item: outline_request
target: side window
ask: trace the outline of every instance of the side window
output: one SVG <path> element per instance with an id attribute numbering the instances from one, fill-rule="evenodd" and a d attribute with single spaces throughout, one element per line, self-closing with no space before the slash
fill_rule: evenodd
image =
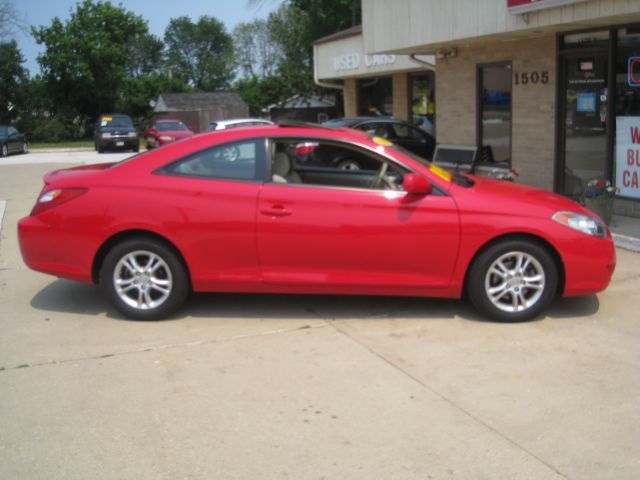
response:
<path id="1" fill-rule="evenodd" d="M 15 128 L 10 126 L 8 129 L 9 136 L 10 135 L 14 135 L 18 133 L 16 129 Z"/>
<path id="2" fill-rule="evenodd" d="M 161 169 L 159 173 L 174 175 L 209 178 L 215 179 L 243 180 L 247 181 L 258 180 L 259 172 L 259 157 L 261 149 L 256 139 L 219 145 L 193 154 L 179 160 Z"/>
<path id="3" fill-rule="evenodd" d="M 386 139 L 390 138 L 390 132 L 389 132 L 386 124 L 382 123 L 368 123 L 357 128 L 366 132 L 370 135 L 372 135 Z"/>
<path id="4" fill-rule="evenodd" d="M 384 190 L 402 190 L 402 179 L 407 170 L 396 164 L 371 152 L 353 147 L 339 142 L 314 139 L 288 139 L 273 141 L 271 156 L 271 174 L 272 182 L 278 184 L 297 184 L 336 187 L 345 187 Z"/>

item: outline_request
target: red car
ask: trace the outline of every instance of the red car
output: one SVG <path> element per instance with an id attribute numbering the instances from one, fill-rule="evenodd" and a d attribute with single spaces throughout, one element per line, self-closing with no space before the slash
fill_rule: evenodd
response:
<path id="1" fill-rule="evenodd" d="M 145 142 L 147 149 L 150 149 L 185 138 L 192 137 L 195 133 L 181 121 L 172 119 L 157 120 L 151 127 L 145 129 L 144 134 Z"/>
<path id="2" fill-rule="evenodd" d="M 283 125 L 230 130 L 200 135 L 119 163 L 84 166 L 47 173 L 44 187 L 30 215 L 19 222 L 19 238 L 23 258 L 30 268 L 57 276 L 99 285 L 111 302 L 128 318 L 157 319 L 170 315 L 184 303 L 190 291 L 390 295 L 459 298 L 466 295 L 481 313 L 498 321 L 519 321 L 538 316 L 556 296 L 589 295 L 607 288 L 615 267 L 615 251 L 610 232 L 596 215 L 565 197 L 535 188 L 468 175 L 451 174 L 382 139 L 353 130 Z M 306 166 L 304 159 L 315 148 L 327 145 L 340 154 L 366 155 L 377 162 L 377 169 L 345 170 L 328 166 Z"/>

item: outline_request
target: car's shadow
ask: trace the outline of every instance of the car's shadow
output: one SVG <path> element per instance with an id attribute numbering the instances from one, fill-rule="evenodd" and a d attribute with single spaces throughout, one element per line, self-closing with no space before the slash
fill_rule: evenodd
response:
<path id="1" fill-rule="evenodd" d="M 208 293 L 204 294 L 192 294 L 185 306 L 167 320 L 178 320 L 189 316 L 194 317 L 278 319 L 311 319 L 334 320 L 388 318 L 426 319 L 458 316 L 469 321 L 486 321 L 467 301 L 459 300 L 407 297 L 314 295 L 251 294 Z M 33 308 L 44 311 L 92 315 L 105 314 L 111 319 L 127 320 L 108 303 L 97 287 L 60 279 L 46 286 L 33 297 L 31 304 Z M 557 299 L 544 314 L 551 318 L 586 317 L 594 315 L 599 309 L 599 302 L 596 295 Z M 546 318 L 542 316 L 535 320 Z"/>

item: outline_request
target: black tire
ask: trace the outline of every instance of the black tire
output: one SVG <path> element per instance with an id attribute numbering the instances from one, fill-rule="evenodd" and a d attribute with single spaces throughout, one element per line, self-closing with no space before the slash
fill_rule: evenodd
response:
<path id="1" fill-rule="evenodd" d="M 3 144 L 1 147 L 0 152 L 0 156 L 3 157 L 7 157 L 8 155 L 8 148 L 7 144 Z"/>
<path id="2" fill-rule="evenodd" d="M 138 146 L 137 146 L 132 149 L 134 153 L 135 152 L 139 152 L 140 147 Z"/>
<path id="3" fill-rule="evenodd" d="M 336 168 L 340 170 L 347 170 L 358 171 L 362 169 L 362 165 L 356 160 L 350 159 L 346 158 L 348 159 L 343 159 L 339 160 L 336 164 Z"/>
<path id="4" fill-rule="evenodd" d="M 23 154 L 27 154 L 29 151 L 28 147 L 28 143 L 25 141 L 24 140 L 22 147 L 22 152 Z"/>
<path id="5" fill-rule="evenodd" d="M 190 292 L 190 282 L 185 266 L 172 248 L 163 242 L 152 238 L 142 237 L 134 237 L 119 243 L 109 251 L 104 260 L 100 274 L 100 287 L 113 306 L 129 318 L 139 320 L 158 320 L 168 317 L 182 306 Z M 132 265 L 140 267 L 133 270 Z M 120 287 L 115 286 L 118 279 Z M 136 263 L 131 262 L 132 257 Z"/>
<path id="6" fill-rule="evenodd" d="M 545 247 L 533 241 L 525 239 L 512 239 L 498 242 L 481 252 L 471 265 L 467 279 L 467 291 L 470 301 L 479 312 L 490 319 L 501 322 L 519 322 L 533 319 L 549 306 L 556 294 L 558 285 L 558 269 L 551 255 Z"/>

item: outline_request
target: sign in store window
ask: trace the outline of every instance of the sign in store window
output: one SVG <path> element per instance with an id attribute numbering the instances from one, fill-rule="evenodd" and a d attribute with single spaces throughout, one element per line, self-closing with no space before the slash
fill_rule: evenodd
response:
<path id="1" fill-rule="evenodd" d="M 640 116 L 618 116 L 616 120 L 616 185 L 621 196 L 640 199 Z"/>

